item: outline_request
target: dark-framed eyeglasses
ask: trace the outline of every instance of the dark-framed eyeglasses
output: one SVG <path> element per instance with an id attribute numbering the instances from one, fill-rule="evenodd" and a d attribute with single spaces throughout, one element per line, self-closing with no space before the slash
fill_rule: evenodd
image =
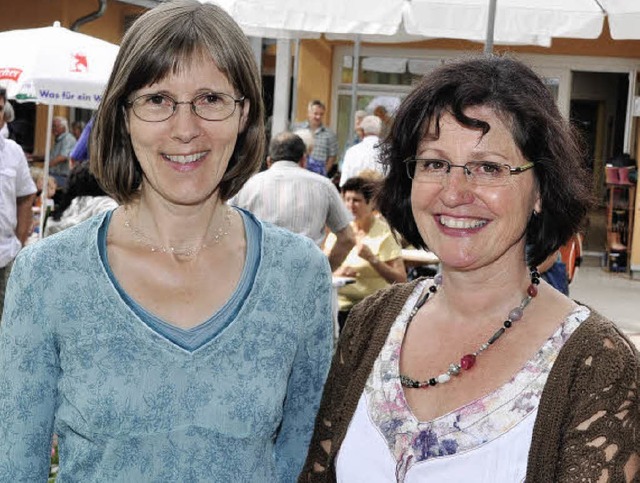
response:
<path id="1" fill-rule="evenodd" d="M 179 102 L 167 95 L 158 93 L 142 95 L 132 100 L 125 103 L 127 107 L 131 107 L 135 115 L 143 121 L 150 122 L 161 122 L 166 120 L 173 116 L 179 104 L 187 104 L 191 106 L 191 111 L 199 117 L 208 121 L 222 121 L 228 118 L 234 114 L 237 104 L 245 100 L 244 96 L 237 99 L 228 94 L 215 92 L 207 92 L 194 97 L 192 100 Z"/>
<path id="2" fill-rule="evenodd" d="M 435 159 L 409 158 L 404 161 L 408 177 L 418 183 L 439 183 L 448 175 L 453 167 L 463 169 L 466 176 L 467 181 L 475 185 L 486 186 L 498 186 L 506 184 L 512 175 L 519 174 L 528 170 L 534 166 L 534 162 L 530 162 L 518 167 L 513 167 L 507 164 L 485 161 L 473 161 L 469 162 L 464 165 L 455 165 L 445 160 Z"/>

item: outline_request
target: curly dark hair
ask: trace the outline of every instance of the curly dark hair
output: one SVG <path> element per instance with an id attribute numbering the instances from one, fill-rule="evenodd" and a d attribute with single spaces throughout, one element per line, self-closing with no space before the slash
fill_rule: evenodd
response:
<path id="1" fill-rule="evenodd" d="M 418 146 L 433 120 L 439 135 L 439 121 L 444 113 L 449 113 L 461 124 L 486 134 L 491 128 L 487 122 L 465 116 L 465 110 L 473 106 L 485 106 L 491 108 L 509 127 L 515 143 L 526 160 L 535 163 L 534 170 L 541 196 L 542 212 L 536 216 L 532 215 L 526 228 L 527 262 L 530 266 L 537 266 L 578 231 L 593 201 L 583 155 L 583 143 L 577 132 L 559 111 L 549 90 L 539 76 L 521 62 L 506 56 L 489 55 L 460 60 L 445 64 L 428 74 L 404 100 L 397 111 L 392 125 L 381 147 L 381 162 L 385 165 L 388 175 L 383 182 L 377 198 L 379 210 L 395 230 L 416 247 L 427 248 L 413 217 L 410 199 L 412 182 L 406 173 L 405 159 L 416 155 Z"/>
<path id="2" fill-rule="evenodd" d="M 343 185 L 340 189 L 341 193 L 344 194 L 348 192 L 353 192 L 361 194 L 364 198 L 367 204 L 374 198 L 376 190 L 376 184 L 375 182 L 362 177 L 353 177 L 348 179 L 347 179 Z"/>

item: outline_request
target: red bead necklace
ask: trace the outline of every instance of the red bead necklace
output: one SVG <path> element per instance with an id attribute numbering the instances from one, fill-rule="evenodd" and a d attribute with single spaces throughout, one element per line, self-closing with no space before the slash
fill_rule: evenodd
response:
<path id="1" fill-rule="evenodd" d="M 477 356 L 486 350 L 500 338 L 504 334 L 507 329 L 511 328 L 514 322 L 518 321 L 522 318 L 524 310 L 533 298 L 537 296 L 540 275 L 535 267 L 530 270 L 531 282 L 527 289 L 527 294 L 522 300 L 519 306 L 511 310 L 507 318 L 502 325 L 476 352 L 464 355 L 459 362 L 450 364 L 447 371 L 435 377 L 422 381 L 417 380 L 405 375 L 400 374 L 400 381 L 403 387 L 415 389 L 424 389 L 438 385 L 450 381 L 452 376 L 457 376 L 461 374 L 461 371 L 466 371 L 470 369 L 475 365 Z M 428 290 L 422 293 L 412 310 L 409 316 L 408 326 L 418 311 L 426 302 L 431 295 L 436 293 L 439 287 L 442 283 L 442 274 L 437 274 L 434 278 L 433 283 Z"/>

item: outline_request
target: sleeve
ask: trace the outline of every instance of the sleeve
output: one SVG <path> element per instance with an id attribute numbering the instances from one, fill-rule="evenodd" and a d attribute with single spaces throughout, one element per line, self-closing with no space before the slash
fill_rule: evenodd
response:
<path id="1" fill-rule="evenodd" d="M 402 248 L 395 239 L 392 233 L 388 227 L 386 229 L 388 232 L 385 237 L 380 246 L 379 254 L 376 254 L 381 261 L 385 262 L 396 259 L 402 256 Z"/>
<path id="2" fill-rule="evenodd" d="M 345 429 L 344 425 L 348 423 L 344 408 L 347 390 L 352 390 L 351 386 L 356 367 L 361 361 L 361 349 L 356 343 L 357 339 L 367 342 L 371 339 L 367 336 L 362 337 L 360 329 L 364 320 L 371 321 L 364 313 L 368 307 L 363 303 L 357 305 L 351 310 L 348 319 L 340 336 L 323 392 L 321 403 L 315 422 L 313 434 L 304 466 L 297 483 L 324 482 L 333 481 L 332 455 L 335 451 L 336 437 Z M 366 324 L 369 330 L 375 324 Z"/>
<path id="3" fill-rule="evenodd" d="M 79 162 L 87 161 L 89 157 L 89 141 L 93 123 L 93 117 L 82 132 L 77 142 L 71 151 L 69 157 Z"/>
<path id="4" fill-rule="evenodd" d="M 640 399 L 638 395 L 640 384 L 640 356 L 634 346 L 611 323 L 601 318 L 594 321 L 587 319 L 571 336 L 559 353 L 545 386 L 538 410 L 527 467 L 527 482 L 555 481 L 562 482 L 594 481 L 603 482 L 640 482 Z"/>
<path id="5" fill-rule="evenodd" d="M 281 427 L 276 440 L 275 457 L 279 481 L 284 483 L 295 482 L 303 465 L 313 430 L 314 422 L 319 405 L 333 350 L 333 326 L 331 304 L 332 291 L 330 270 L 326 257 L 322 256 L 322 268 L 313 277 L 310 286 L 312 290 L 304 304 L 306 308 L 302 326 L 301 341 L 296 354 L 289 380 L 283 411 Z"/>
<path id="6" fill-rule="evenodd" d="M 55 342 L 42 313 L 43 304 L 40 299 L 43 295 L 38 288 L 43 284 L 35 283 L 33 261 L 22 254 L 15 261 L 8 284 L 0 333 L 0 421 L 0 481 L 47 481 L 49 469 L 54 416 L 57 394 L 57 380 L 60 369 Z"/>
<path id="7" fill-rule="evenodd" d="M 585 481 L 616 482 L 621 481 L 640 482 L 640 400 L 638 392 L 640 385 L 640 361 L 639 354 L 628 341 L 620 336 L 603 337 L 592 349 L 591 354 L 581 365 L 581 373 L 574 386 L 569 422 L 562 436 L 559 453 L 558 470 L 554 481 Z"/>
<path id="8" fill-rule="evenodd" d="M 24 154 L 20 149 L 19 154 L 20 158 L 16 168 L 17 173 L 16 179 L 17 183 L 16 190 L 16 196 L 21 197 L 36 193 L 37 189 L 29 170 L 28 163 Z"/>

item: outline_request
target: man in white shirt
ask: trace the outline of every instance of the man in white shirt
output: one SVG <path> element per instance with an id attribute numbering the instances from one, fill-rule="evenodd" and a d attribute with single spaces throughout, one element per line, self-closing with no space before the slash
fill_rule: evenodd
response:
<path id="1" fill-rule="evenodd" d="M 327 226 L 336 236 L 337 242 L 328 257 L 332 270 L 337 269 L 356 242 L 350 224 L 352 218 L 335 187 L 328 178 L 304 169 L 306 157 L 306 146 L 299 136 L 290 132 L 283 132 L 274 137 L 270 144 L 267 162 L 269 169 L 253 176 L 228 203 L 243 208 L 255 214 L 260 219 L 309 237 L 319 246 L 323 243 Z"/>
<path id="2" fill-rule="evenodd" d="M 372 115 L 368 115 L 362 120 L 360 127 L 363 131 L 364 136 L 361 142 L 347 149 L 344 158 L 339 185 L 343 186 L 347 179 L 358 176 L 362 171 L 369 170 L 374 170 L 382 174 L 383 170 L 382 166 L 379 162 L 379 150 L 378 145 L 380 141 L 380 135 L 382 123 L 379 117 Z"/>
<path id="3" fill-rule="evenodd" d="M 0 318 L 1 320 L 6 285 L 13 260 L 30 235 L 32 224 L 32 206 L 36 191 L 36 186 L 30 175 L 27 159 L 21 147 L 12 140 L 0 136 Z M 6 119 L 5 107 L 7 103 L 6 90 L 0 88 L 0 129 L 4 126 Z"/>

